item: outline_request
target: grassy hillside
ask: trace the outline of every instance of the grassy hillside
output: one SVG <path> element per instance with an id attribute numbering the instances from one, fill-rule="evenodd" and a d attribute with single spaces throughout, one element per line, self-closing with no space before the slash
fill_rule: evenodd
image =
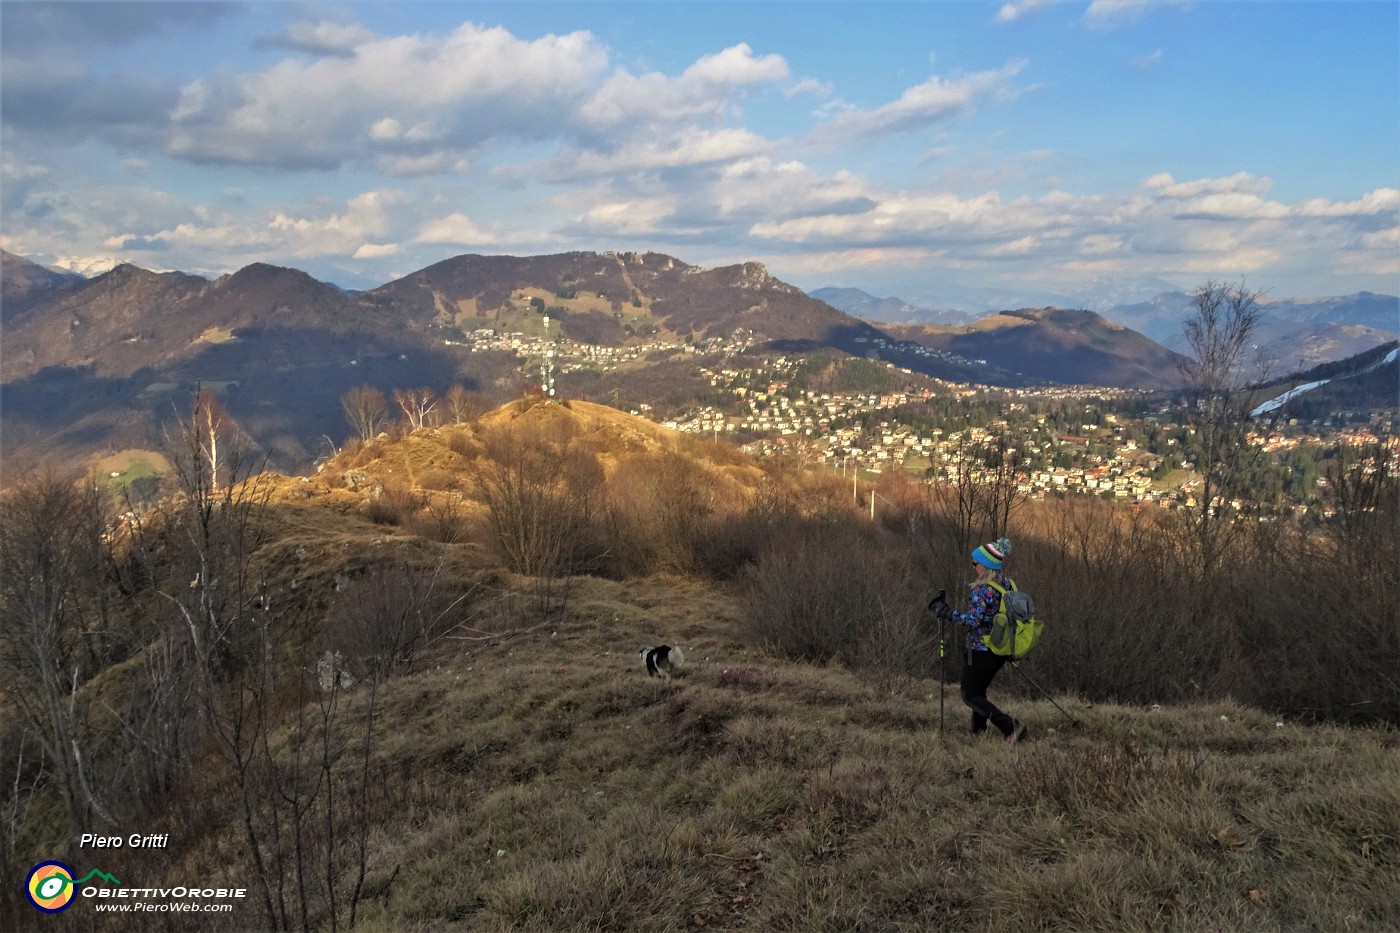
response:
<path id="1" fill-rule="evenodd" d="M 724 595 L 663 579 L 627 587 L 590 580 L 581 585 L 568 621 L 472 651 L 445 651 L 434 669 L 403 679 L 385 695 L 383 749 L 405 795 L 376 834 L 376 862 L 413 866 L 402 887 L 364 913 L 371 930 L 434 929 L 456 920 L 465 929 L 1101 929 L 1378 929 L 1400 913 L 1400 892 L 1392 882 L 1400 846 L 1400 751 L 1392 733 L 1297 726 L 1232 703 L 1157 711 L 1064 700 L 1082 724 L 1072 728 L 1049 703 L 1018 699 L 1010 704 L 1039 737 L 1021 748 L 969 737 L 952 697 L 941 736 L 935 683 L 917 680 L 895 693 L 847 670 L 786 663 L 742 649 L 725 618 L 739 611 Z M 646 679 L 633 649 L 663 639 L 688 645 L 693 662 L 685 676 L 669 683 Z"/>
<path id="2" fill-rule="evenodd" d="M 953 689 L 941 733 L 936 682 L 908 680 L 896 689 L 846 669 L 785 662 L 742 646 L 734 597 L 716 589 L 662 577 L 623 585 L 595 579 L 575 581 L 567 613 L 499 638 L 448 641 L 384 687 L 375 719 L 375 784 L 369 812 L 370 886 L 384 891 L 361 906 L 357 930 L 645 929 L 911 930 L 1383 929 L 1400 911 L 1394 874 L 1400 861 L 1400 744 L 1391 732 L 1301 725 L 1227 702 L 1153 710 L 1059 698 L 1080 723 L 1072 726 L 1049 702 L 1030 700 L 1008 671 L 994 691 L 1031 727 L 1036 740 L 1019 747 L 969 736 Z M 153 823 L 177 841 L 169 853 L 118 852 L 102 858 L 104 869 L 151 885 L 219 874 L 240 882 L 252 878 L 246 863 L 224 861 L 240 842 L 232 801 L 209 796 L 205 777 L 191 779 L 179 804 Z M 689 668 L 672 682 L 647 679 L 635 649 L 661 640 L 683 644 Z M 250 902 L 223 923 L 206 920 L 172 929 L 261 929 L 263 923 Z M 367 694 L 353 688 L 345 697 L 347 734 L 362 729 Z M 103 921 L 96 929 L 145 929 Z"/>
<path id="3" fill-rule="evenodd" d="M 1306 638 L 1280 609 L 1338 573 L 1320 539 L 1287 558 L 1282 537 L 1240 559 L 1226 582 L 1195 581 L 1169 521 L 1087 502 L 1019 513 L 1017 564 L 1051 626 L 1042 652 L 1025 667 L 1069 715 L 1007 669 L 991 695 L 1030 727 L 1032 740 L 1019 746 L 968 735 L 951 656 L 939 663 L 936 631 L 922 611 L 930 581 L 956 586 L 964 558 L 927 491 L 885 480 L 879 522 L 846 504 L 851 488 L 785 463 L 762 464 L 600 406 L 533 402 L 510 405 L 464 424 L 361 444 L 310 477 L 269 477 L 215 494 L 207 511 L 171 499 L 124 533 L 104 570 L 68 580 L 73 617 L 56 632 L 66 699 L 55 712 L 82 752 L 81 778 L 64 790 L 74 760 L 44 748 L 43 669 L 26 662 L 27 541 L 87 567 L 78 505 L 58 482 L 18 488 L 0 498 L 3 693 L 0 697 L 0 912 L 8 929 L 53 928 L 22 896 L 29 866 L 52 857 L 144 889 L 196 884 L 248 890 L 228 914 L 99 914 L 85 895 L 58 921 L 97 930 L 197 929 L 530 930 L 772 929 L 777 930 L 1384 930 L 1400 912 L 1400 740 L 1392 727 L 1325 724 L 1356 706 L 1385 723 L 1395 637 L 1367 591 L 1331 596 L 1366 651 L 1315 618 Z M 661 642 L 684 647 L 688 662 L 675 680 L 648 679 L 637 651 Z M 166 848 L 79 846 L 82 833 L 169 834 Z M 1387 561 L 1380 544 L 1346 559 Z M 46 501 L 74 506 L 57 522 Z"/>

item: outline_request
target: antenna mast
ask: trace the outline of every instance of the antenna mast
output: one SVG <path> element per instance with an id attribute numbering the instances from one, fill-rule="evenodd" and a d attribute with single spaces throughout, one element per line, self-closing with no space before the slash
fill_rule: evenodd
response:
<path id="1" fill-rule="evenodd" d="M 543 317 L 543 323 L 547 347 L 541 365 L 541 387 L 547 397 L 553 398 L 556 394 L 554 358 L 555 354 L 554 345 L 549 342 L 549 328 L 550 320 L 547 312 Z"/>

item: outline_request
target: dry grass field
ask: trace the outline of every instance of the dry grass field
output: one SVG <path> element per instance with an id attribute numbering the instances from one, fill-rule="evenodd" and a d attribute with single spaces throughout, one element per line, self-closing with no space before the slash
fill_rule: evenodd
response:
<path id="1" fill-rule="evenodd" d="M 894 693 L 845 668 L 781 661 L 746 648 L 736 634 L 740 607 L 723 590 L 660 577 L 622 584 L 590 578 L 573 581 L 565 614 L 498 639 L 444 641 L 412 671 L 384 685 L 376 718 L 376 784 L 370 821 L 370 878 L 396 877 L 382 895 L 363 904 L 357 928 L 376 931 L 535 930 L 1387 930 L 1400 914 L 1400 742 L 1392 731 L 1298 724 L 1229 702 L 1152 710 L 1058 697 L 1078 726 L 1004 672 L 994 692 L 1030 726 L 1035 740 L 1016 747 L 970 736 L 953 686 L 941 728 L 937 682 L 911 679 Z M 214 869 L 212 860 L 238 843 L 235 815 L 198 809 L 180 831 L 183 853 L 163 874 L 172 879 Z M 688 666 L 673 680 L 648 679 L 636 650 L 659 641 L 685 646 Z M 347 694 L 347 729 L 361 728 L 365 695 Z M 516 607 L 528 616 L 528 585 Z"/>
<path id="2" fill-rule="evenodd" d="M 0 707 L 4 929 L 181 930 L 540 930 L 1391 931 L 1400 916 L 1400 737 L 1382 714 L 1361 725 L 1306 711 L 1315 702 L 1384 711 L 1384 657 L 1355 688 L 1330 684 L 1350 658 L 1329 636 L 1273 651 L 1275 607 L 1312 578 L 1252 564 L 1230 580 L 1274 580 L 1242 601 L 1165 601 L 1187 575 L 1157 526 L 1101 508 L 1024 513 L 1023 564 L 1050 621 L 1045 649 L 1022 672 L 1050 687 L 1060 710 L 1010 668 L 998 675 L 991 696 L 1030 726 L 1032 740 L 1015 746 L 969 734 L 953 671 L 940 686 L 935 625 L 922 611 L 927 581 L 956 573 L 896 537 L 918 526 L 914 510 L 876 522 L 835 502 L 850 491 L 789 464 L 762 465 L 596 406 L 516 404 L 466 424 L 366 442 L 309 477 L 264 477 L 201 511 L 170 502 L 117 542 L 101 588 L 74 584 L 73 691 L 55 713 L 83 750 L 91 791 L 63 796 L 65 757 L 45 753 L 36 737 L 53 723 L 24 702 L 44 684 L 16 638 L 23 579 L 6 577 L 8 680 Z M 55 857 L 154 889 L 199 880 L 249 889 L 229 914 L 100 915 L 84 900 L 57 920 L 34 911 L 20 893 L 30 864 Z M 6 555 L 23 569 L 23 543 L 59 527 L 19 491 L 6 501 Z M 75 840 L 88 831 L 168 833 L 168 848 L 95 852 Z M 682 646 L 687 661 L 675 679 L 648 678 L 638 650 L 661 643 Z M 1388 606 L 1367 621 L 1384 638 Z M 1213 637 L 1236 618 L 1238 642 Z M 918 490 L 885 486 L 889 504 Z"/>
<path id="3" fill-rule="evenodd" d="M 402 808 L 386 823 L 375 859 L 406 866 L 402 887 L 364 913 L 370 929 L 463 929 L 1074 930 L 1383 930 L 1400 916 L 1400 745 L 1392 732 L 1297 725 L 1227 702 L 1154 711 L 1060 699 L 1081 723 L 1072 727 L 1052 705 L 1022 697 L 1009 702 L 1037 738 L 1018 748 L 969 736 L 956 696 L 949 698 L 941 734 L 935 682 L 910 682 L 900 694 L 881 691 L 850 670 L 783 662 L 748 651 L 733 638 L 734 605 L 721 594 L 666 579 L 630 586 L 583 581 L 569 620 L 492 646 L 441 654 L 432 669 L 406 678 L 385 694 L 383 753 L 405 780 Z M 684 676 L 667 682 L 646 679 L 634 649 L 663 639 L 683 644 L 693 659 Z"/>

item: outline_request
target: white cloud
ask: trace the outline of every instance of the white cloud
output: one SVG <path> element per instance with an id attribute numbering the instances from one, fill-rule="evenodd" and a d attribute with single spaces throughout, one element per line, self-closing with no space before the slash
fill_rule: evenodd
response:
<path id="1" fill-rule="evenodd" d="M 403 135 L 402 126 L 398 120 L 390 117 L 385 117 L 375 122 L 370 128 L 369 135 L 372 140 L 381 141 L 399 140 Z"/>
<path id="2" fill-rule="evenodd" d="M 719 118 L 728 111 L 735 91 L 748 86 L 780 82 L 788 77 L 788 66 L 781 56 L 771 54 L 756 58 L 748 44 L 740 44 L 713 55 L 703 57 L 676 78 L 653 72 L 638 76 L 620 69 L 579 109 L 579 118 L 587 126 L 603 130 L 627 121 L 646 120 L 676 121 L 695 118 Z"/>
<path id="3" fill-rule="evenodd" d="M 367 166 L 398 176 L 462 173 L 471 169 L 474 155 L 487 143 L 542 143 L 561 147 L 545 169 L 555 179 L 706 163 L 760 152 L 768 145 L 760 136 L 740 127 L 706 127 L 736 113 L 742 95 L 755 88 L 778 85 L 790 76 L 782 56 L 756 53 L 744 43 L 701 57 L 679 75 L 633 74 L 620 68 L 604 79 L 609 55 L 591 34 L 582 32 L 522 41 L 501 28 L 486 28 L 466 23 L 446 37 L 407 36 L 375 37 L 356 27 L 333 32 L 354 47 L 354 56 L 282 61 L 259 72 L 212 75 L 186 84 L 174 108 L 164 150 L 170 155 L 197 163 L 234 163 L 297 169 Z M 319 23 L 316 34 L 330 41 L 332 24 Z M 816 82 L 801 82 L 803 91 L 821 91 Z"/>
<path id="4" fill-rule="evenodd" d="M 1392 250 L 1396 252 L 1396 257 L 1400 259 L 1400 226 L 1396 226 L 1363 235 L 1358 244 L 1366 249 L 1385 250 Z"/>
<path id="5" fill-rule="evenodd" d="M 388 230 L 388 209 L 404 200 L 402 195 L 394 191 L 371 191 L 357 196 L 348 203 L 344 212 L 324 217 L 291 217 L 283 213 L 278 213 L 269 225 L 271 231 L 282 236 L 289 252 L 300 257 L 343 254 L 351 254 L 369 239 L 382 235 Z"/>
<path id="6" fill-rule="evenodd" d="M 1026 236 L 1011 241 L 994 245 L 988 249 L 988 255 L 995 256 L 1014 256 L 1028 254 L 1035 250 L 1039 242 L 1036 237 Z"/>
<path id="7" fill-rule="evenodd" d="M 788 67 L 781 55 L 769 54 L 756 59 L 748 43 L 741 43 L 715 54 L 702 57 L 682 74 L 680 81 L 715 86 L 737 86 L 779 81 L 788 77 Z"/>
<path id="8" fill-rule="evenodd" d="M 829 277 L 839 273 L 856 273 L 877 274 L 897 269 L 925 271 L 932 267 L 940 267 L 947 259 L 946 251 L 924 247 L 907 247 L 853 248 L 783 254 L 766 260 L 771 269 L 780 264 L 787 276 Z"/>
<path id="9" fill-rule="evenodd" d="M 1368 275 L 1400 276 L 1400 226 L 1393 227 L 1364 234 L 1349 248 L 1343 251 L 1339 264 L 1342 268 Z"/>
<path id="10" fill-rule="evenodd" d="M 185 213 L 195 218 L 154 230 L 120 234 L 106 238 L 110 249 L 140 253 L 134 261 L 149 268 L 149 250 L 159 250 L 164 264 L 189 272 L 222 273 L 259 260 L 284 264 L 292 259 L 313 260 L 328 257 L 351 258 L 368 262 L 399 254 L 402 248 L 394 239 L 402 225 L 401 212 L 412 213 L 418 206 L 403 193 L 388 188 L 358 194 L 338 209 L 325 202 L 262 212 L 258 209 L 234 214 L 220 212 L 203 205 L 186 206 Z"/>
<path id="11" fill-rule="evenodd" d="M 632 138 L 613 151 L 566 149 L 545 162 L 523 164 L 499 170 L 498 177 L 513 179 L 535 178 L 556 182 L 575 181 L 623 174 L 698 166 L 746 158 L 766 151 L 772 146 L 767 140 L 747 130 L 735 128 L 708 130 L 687 127 L 677 132 L 650 138 Z"/>
<path id="12" fill-rule="evenodd" d="M 6 212 L 22 208 L 33 194 L 46 188 L 52 171 L 48 166 L 18 157 L 10 148 L 0 148 L 0 205 Z"/>
<path id="13" fill-rule="evenodd" d="M 364 243 L 352 255 L 352 259 L 376 259 L 397 254 L 401 249 L 398 243 L 378 244 Z"/>
<path id="14" fill-rule="evenodd" d="M 1163 8 L 1188 8 L 1194 5 L 1194 0 L 1092 0 L 1084 14 L 1084 20 L 1090 27 L 1106 29 L 1141 18 L 1154 9 Z"/>
<path id="15" fill-rule="evenodd" d="M 1016 94 L 1010 81 L 1028 64 L 1025 60 L 1013 60 L 998 70 L 974 73 L 947 80 L 935 76 L 920 84 L 907 89 L 898 100 L 871 110 L 853 110 L 835 115 L 813 134 L 821 138 L 849 139 L 897 131 L 919 129 L 969 111 L 982 101 L 1011 98 Z"/>
<path id="16" fill-rule="evenodd" d="M 1289 216 L 1290 210 L 1286 205 L 1246 193 L 1226 192 L 1205 195 L 1185 202 L 1179 209 L 1180 216 L 1210 219 L 1279 219 Z"/>
<path id="17" fill-rule="evenodd" d="M 435 151 L 450 153 L 454 162 L 486 141 L 498 138 L 537 139 L 556 135 L 593 88 L 607 62 L 607 54 L 590 34 L 579 32 L 524 41 L 499 28 L 483 28 L 468 22 L 445 37 L 406 36 L 366 39 L 356 46 L 354 56 L 282 61 L 259 72 L 216 75 L 191 82 L 182 89 L 165 147 L 169 154 L 195 162 L 235 163 L 296 168 L 329 168 L 386 155 L 424 156 Z"/>
<path id="18" fill-rule="evenodd" d="M 1079 245 L 1079 253 L 1086 255 L 1101 255 L 1119 253 L 1125 249 L 1125 241 L 1119 236 L 1104 234 L 1089 234 L 1081 238 Z"/>
<path id="19" fill-rule="evenodd" d="M 1135 70 L 1144 71 L 1148 71 L 1160 65 L 1164 59 L 1164 55 L 1163 50 L 1159 49 L 1149 54 L 1133 58 L 1130 63 Z"/>
<path id="20" fill-rule="evenodd" d="M 426 120 L 406 127 L 399 121 L 391 117 L 385 117 L 372 124 L 369 130 L 369 138 L 378 142 L 431 142 L 439 140 L 447 135 L 447 129 L 437 120 Z"/>
<path id="21" fill-rule="evenodd" d="M 1297 211 L 1301 216 L 1314 217 L 1341 217 L 1366 216 L 1400 211 L 1400 189 L 1390 188 L 1380 188 L 1365 194 L 1357 201 L 1343 202 L 1335 202 L 1324 199 L 1308 199 L 1298 205 Z"/>
<path id="22" fill-rule="evenodd" d="M 7 185 L 49 178 L 50 169 L 44 165 L 19 158 L 9 151 L 0 151 L 0 179 Z"/>
<path id="23" fill-rule="evenodd" d="M 733 162 L 725 167 L 714 187 L 711 197 L 714 209 L 719 218 L 741 220 L 747 217 L 750 223 L 765 219 L 783 220 L 795 217 L 865 211 L 875 206 L 874 189 L 853 173 L 842 171 L 824 176 L 797 160 L 775 161 L 766 155 Z"/>
<path id="24" fill-rule="evenodd" d="M 1143 187 L 1157 189 L 1159 197 L 1188 199 L 1210 194 L 1242 193 L 1263 196 L 1272 188 L 1272 180 L 1245 172 L 1240 172 L 1224 178 L 1206 178 L 1177 184 L 1169 173 L 1161 173 L 1151 176 L 1143 182 Z"/>
<path id="25" fill-rule="evenodd" d="M 1400 189 L 1378 188 L 1353 201 L 1333 201 L 1321 198 L 1308 199 L 1291 206 L 1263 199 L 1272 187 L 1271 179 L 1242 172 L 1223 178 L 1206 178 L 1177 184 L 1169 173 L 1153 175 L 1143 182 L 1143 188 L 1155 189 L 1156 197 L 1176 202 L 1176 211 L 1179 215 L 1205 218 L 1266 220 L 1293 217 L 1333 218 L 1362 217 L 1400 210 Z"/>
<path id="26" fill-rule="evenodd" d="M 883 197 L 870 210 L 860 213 L 805 216 L 779 222 L 765 221 L 755 223 L 750 229 L 751 235 L 797 243 L 843 241 L 864 246 L 901 245 L 936 234 L 963 237 L 984 238 L 1012 228 L 1011 215 L 996 192 L 988 192 L 965 201 L 950 193 L 915 195 L 896 193 Z M 1019 220 L 1022 228 L 1037 226 L 1026 217 Z"/>
<path id="27" fill-rule="evenodd" d="M 667 230 L 664 222 L 675 214 L 675 202 L 665 197 L 598 204 L 577 219 L 570 227 L 575 232 L 585 232 L 608 236 L 628 236 L 653 235 L 663 231 L 674 234 L 675 230 Z"/>
<path id="28" fill-rule="evenodd" d="M 834 91 L 834 86 L 828 82 L 823 82 L 813 78 L 805 78 L 784 89 L 783 93 L 785 97 L 790 99 L 803 94 L 812 94 L 820 98 L 829 98 Z"/>
<path id="29" fill-rule="evenodd" d="M 414 240 L 419 243 L 434 244 L 447 244 L 461 246 L 481 246 L 490 245 L 496 242 L 496 237 L 476 224 L 470 217 L 460 212 L 454 212 L 448 215 L 429 222 L 422 227 Z"/>
<path id="30" fill-rule="evenodd" d="M 396 155 L 382 156 L 375 159 L 374 166 L 380 171 L 393 176 L 408 177 L 449 174 L 463 175 L 469 172 L 472 166 L 470 159 L 448 151 L 440 151 L 417 155 Z"/>
<path id="31" fill-rule="evenodd" d="M 1039 275 L 1135 274 L 1230 277 L 1252 272 L 1287 277 L 1304 270 L 1331 276 L 1340 267 L 1379 277 L 1396 264 L 1394 217 L 1400 210 L 1400 190 L 1379 188 L 1351 201 L 1310 200 L 1296 204 L 1264 199 L 1270 180 L 1241 172 L 1233 176 L 1178 183 L 1166 173 L 1150 177 L 1139 191 L 1085 197 L 1058 190 L 1038 199 L 1003 200 L 994 191 L 963 199 L 951 193 L 883 191 L 867 185 L 862 189 L 874 204 L 866 210 L 820 213 L 754 222 L 749 235 L 807 253 L 831 253 L 842 247 L 876 254 L 884 250 L 938 249 L 948 268 L 1004 272 L 1011 263 L 1029 278 Z M 1384 230 L 1374 230 L 1377 216 L 1393 218 Z"/>
<path id="32" fill-rule="evenodd" d="M 357 23 L 339 23 L 327 20 L 314 22 L 296 22 L 267 40 L 263 44 L 273 46 L 283 46 L 317 54 L 350 55 L 358 47 L 374 40 L 375 34 Z"/>
<path id="33" fill-rule="evenodd" d="M 1059 1 L 1060 0 L 1013 0 L 1000 7 L 994 21 L 998 23 L 1007 23 L 1016 21 L 1030 14 Z"/>

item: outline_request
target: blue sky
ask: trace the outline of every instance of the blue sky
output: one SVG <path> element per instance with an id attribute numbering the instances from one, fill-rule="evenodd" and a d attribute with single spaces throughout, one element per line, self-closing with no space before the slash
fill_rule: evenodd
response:
<path id="1" fill-rule="evenodd" d="M 1213 279 L 1241 280 L 1280 297 L 1400 290 L 1400 3 L 1235 3 L 1170 0 L 1013 0 L 997 3 L 17 3 L 0 6 L 0 241 L 11 252 L 90 273 L 118 262 L 217 275 L 259 260 L 293 266 L 348 287 L 372 287 L 459 253 L 535 254 L 576 250 L 657 250 L 705 267 L 755 259 L 803 289 L 839 284 L 934 305 L 1039 304 L 1104 293 L 1133 297 Z"/>

